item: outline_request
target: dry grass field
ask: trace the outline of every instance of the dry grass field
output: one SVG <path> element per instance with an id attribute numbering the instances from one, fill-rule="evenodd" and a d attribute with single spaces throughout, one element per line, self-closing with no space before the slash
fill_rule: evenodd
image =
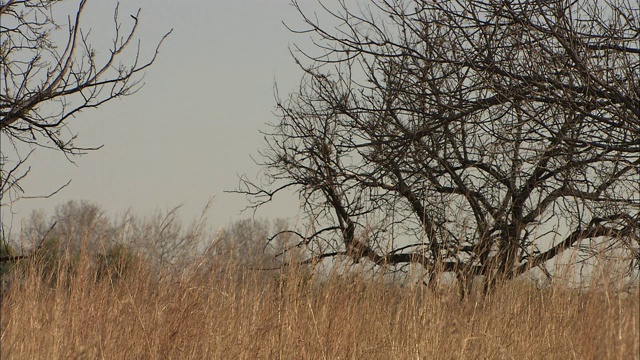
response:
<path id="1" fill-rule="evenodd" d="M 532 282 L 518 281 L 501 286 L 488 299 L 476 294 L 461 301 L 455 291 L 444 289 L 437 295 L 422 285 L 402 286 L 383 281 L 365 280 L 358 276 L 334 275 L 321 282 L 310 277 L 307 269 L 291 267 L 280 271 L 261 271 L 238 267 L 228 261 L 196 259 L 188 271 L 177 278 L 152 269 L 142 261 L 130 263 L 126 271 L 116 276 L 117 266 L 98 273 L 86 254 L 73 260 L 73 270 L 65 270 L 65 261 L 59 262 L 55 277 L 45 270 L 45 262 L 35 259 L 26 260 L 7 278 L 10 283 L 3 291 L 1 309 L 1 354 L 3 359 L 629 359 L 639 358 L 639 292 L 617 292 L 605 286 L 581 291 L 557 285 L 538 290 Z"/>

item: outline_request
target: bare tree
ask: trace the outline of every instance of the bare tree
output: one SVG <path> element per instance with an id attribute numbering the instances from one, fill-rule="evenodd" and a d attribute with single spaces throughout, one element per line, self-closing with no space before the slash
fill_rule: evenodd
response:
<path id="1" fill-rule="evenodd" d="M 305 257 L 300 248 L 291 241 L 293 237 L 287 229 L 289 223 L 283 219 L 277 219 L 273 221 L 254 219 L 242 219 L 234 222 L 225 227 L 219 229 L 214 240 L 205 251 L 206 255 L 227 257 L 236 265 L 248 266 L 253 268 L 268 269 L 275 269 L 281 265 L 296 261 L 303 261 Z"/>
<path id="2" fill-rule="evenodd" d="M 513 278 L 544 264 L 571 249 L 584 249 L 582 261 L 596 251 L 617 251 L 627 257 L 630 271 L 638 271 L 640 239 L 640 12 L 633 2 L 618 0 L 413 1 L 389 0 L 351 6 L 341 1 L 337 8 L 322 7 L 335 27 L 325 27 L 293 2 L 307 27 L 293 32 L 310 34 L 316 47 L 293 55 L 305 74 L 298 91 L 278 103 L 280 121 L 266 134 L 267 148 L 260 153 L 267 175 L 263 185 L 243 179 L 239 191 L 248 195 L 254 208 L 267 202 L 280 192 L 293 189 L 303 199 L 308 231 L 298 233 L 300 246 L 310 246 L 316 259 L 345 255 L 357 261 L 364 258 L 378 265 L 420 264 L 428 275 L 428 283 L 435 284 L 441 272 L 455 272 L 464 294 L 473 275 L 485 275 L 486 285 Z"/>
<path id="3" fill-rule="evenodd" d="M 2 64 L 0 71 L 0 127 L 2 146 L 0 157 L 0 205 L 5 206 L 20 198 L 24 194 L 19 182 L 29 173 L 28 160 L 34 149 L 40 147 L 61 151 L 67 156 L 80 154 L 97 148 L 76 146 L 76 135 L 67 126 L 68 121 L 84 110 L 98 107 L 113 99 L 135 93 L 142 85 L 143 72 L 155 61 L 161 44 L 171 31 L 165 34 L 151 49 L 149 55 L 144 55 L 142 41 L 135 35 L 139 25 L 140 11 L 121 20 L 117 5 L 113 14 L 113 41 L 104 49 L 93 47 L 90 27 L 86 26 L 85 11 L 88 1 L 81 0 L 71 15 L 65 15 L 63 1 L 49 0 L 10 0 L 0 2 L 0 57 Z"/>

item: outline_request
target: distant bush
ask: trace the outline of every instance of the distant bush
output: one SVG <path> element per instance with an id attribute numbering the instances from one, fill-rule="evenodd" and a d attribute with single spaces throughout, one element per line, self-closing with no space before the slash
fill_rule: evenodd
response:
<path id="1" fill-rule="evenodd" d="M 96 276 L 97 280 L 108 278 L 112 280 L 116 280 L 122 277 L 129 275 L 139 258 L 131 248 L 121 244 L 114 244 L 103 253 L 97 254 L 96 263 Z"/>

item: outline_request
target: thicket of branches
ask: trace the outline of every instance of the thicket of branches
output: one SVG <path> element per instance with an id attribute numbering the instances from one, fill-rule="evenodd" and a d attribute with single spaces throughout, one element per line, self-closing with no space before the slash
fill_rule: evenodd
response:
<path id="1" fill-rule="evenodd" d="M 327 26 L 293 2 L 306 26 L 292 31 L 310 35 L 316 45 L 311 49 L 296 49 L 296 59 L 305 73 L 298 91 L 278 103 L 279 119 L 265 135 L 267 146 L 261 153 L 261 164 L 266 170 L 266 185 L 243 179 L 240 192 L 247 194 L 254 206 L 261 206 L 282 191 L 294 190 L 302 199 L 307 222 L 305 231 L 290 230 L 314 253 L 313 260 L 344 255 L 382 265 L 420 264 L 426 271 L 428 283 L 435 284 L 441 272 L 455 272 L 463 286 L 474 275 L 485 275 L 487 286 L 499 279 L 512 279 L 572 249 L 581 249 L 582 261 L 598 252 L 608 254 L 625 263 L 630 273 L 638 270 L 640 241 L 640 12 L 636 2 L 620 0 L 409 1 L 393 0 L 322 7 L 335 26 Z"/>
<path id="2" fill-rule="evenodd" d="M 0 155 L 0 206 L 4 207 L 21 198 L 24 192 L 20 184 L 30 171 L 28 161 L 35 148 L 47 148 L 63 152 L 67 158 L 96 148 L 75 145 L 76 135 L 66 124 L 84 110 L 95 108 L 118 97 L 134 94 L 142 85 L 143 72 L 155 61 L 161 44 L 169 33 L 165 35 L 148 49 L 136 33 L 139 26 L 140 10 L 135 14 L 119 14 L 118 7 L 114 8 L 112 41 L 103 48 L 94 46 L 93 40 L 99 39 L 104 30 L 97 34 L 92 32 L 86 14 L 87 0 L 76 2 L 76 10 L 68 15 L 65 11 L 67 2 L 56 0 L 9 0 L 0 2 L 0 133 L 2 145 Z"/>

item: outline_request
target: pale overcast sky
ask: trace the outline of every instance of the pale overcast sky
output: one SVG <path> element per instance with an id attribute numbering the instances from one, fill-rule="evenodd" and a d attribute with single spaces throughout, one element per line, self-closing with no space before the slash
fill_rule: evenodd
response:
<path id="1" fill-rule="evenodd" d="M 246 204 L 243 196 L 223 193 L 237 187 L 239 173 L 255 177 L 260 169 L 250 160 L 264 144 L 259 130 L 266 130 L 265 123 L 276 121 L 273 88 L 277 81 L 281 96 L 295 89 L 302 74 L 289 54 L 289 47 L 295 44 L 309 44 L 308 36 L 292 34 L 283 26 L 282 21 L 300 26 L 299 16 L 288 0 L 216 1 L 185 1 L 150 0 L 146 1 L 121 1 L 120 10 L 123 23 L 141 6 L 140 36 L 147 55 L 166 30 L 175 29 L 163 46 L 155 65 L 146 72 L 144 89 L 132 96 L 115 100 L 97 109 L 84 111 L 69 123 L 70 128 L 79 133 L 78 144 L 87 146 L 104 145 L 102 149 L 74 159 L 77 165 L 69 163 L 61 153 L 39 149 L 31 162 L 32 172 L 22 184 L 29 195 L 47 194 L 71 179 L 71 185 L 50 199 L 22 200 L 14 204 L 13 229 L 36 208 L 50 213 L 58 205 L 70 200 L 87 200 L 99 204 L 113 217 L 130 209 L 141 215 L 182 204 L 185 221 L 195 217 L 211 196 L 215 197 L 211 218 L 212 226 L 218 227 L 237 219 L 249 217 L 251 213 L 239 214 Z M 91 1 L 86 24 L 90 23 L 97 35 L 112 20 L 115 1 Z M 257 213 L 257 217 L 282 217 L 297 215 L 297 200 L 292 197 Z M 12 221 L 5 212 L 5 221 Z"/>

